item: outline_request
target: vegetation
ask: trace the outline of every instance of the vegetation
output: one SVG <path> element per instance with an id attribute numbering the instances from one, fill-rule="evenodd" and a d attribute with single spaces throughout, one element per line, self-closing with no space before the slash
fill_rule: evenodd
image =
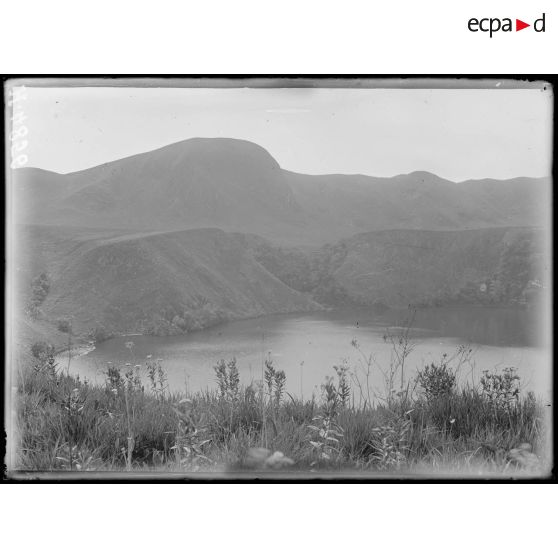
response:
<path id="1" fill-rule="evenodd" d="M 421 307 L 454 305 L 511 306 L 533 304 L 544 297 L 545 274 L 542 241 L 538 232 L 532 229 L 503 228 L 472 231 L 379 231 L 359 234 L 333 244 L 326 244 L 318 249 L 285 248 L 273 245 L 251 236 L 254 258 L 271 273 L 293 289 L 310 294 L 314 300 L 324 305 L 345 307 L 355 305 L 382 308 L 412 305 Z"/>
<path id="2" fill-rule="evenodd" d="M 530 305 L 544 298 L 548 280 L 545 232 L 539 228 L 539 200 L 549 186 L 548 179 L 519 179 L 455 184 L 423 172 L 383 179 L 359 176 L 308 176 L 284 171 L 264 149 L 249 142 L 221 139 L 194 139 L 73 174 L 70 185 L 64 176 L 36 169 L 19 169 L 14 178 L 25 194 L 18 234 L 22 243 L 14 266 L 25 312 L 15 312 L 20 345 L 31 349 L 22 359 L 17 382 L 17 468 L 24 470 L 161 470 L 185 472 L 289 468 L 296 471 L 437 472 L 541 473 L 546 470 L 544 409 L 532 394 L 523 394 L 515 369 L 484 375 L 478 385 L 462 385 L 457 377 L 466 352 L 427 365 L 410 380 L 405 366 L 413 346 L 406 333 L 386 336 L 392 363 L 385 369 L 354 340 L 359 359 L 354 368 L 343 362 L 324 380 L 321 396 L 305 400 L 287 391 L 287 374 L 269 358 L 263 359 L 261 382 L 242 386 L 235 356 L 215 364 L 216 389 L 193 393 L 170 393 L 163 363 L 155 358 L 139 364 L 129 341 L 129 363 L 110 364 L 99 386 L 70 374 L 72 356 L 82 343 L 98 343 L 122 333 L 178 335 L 235 319 L 355 305 L 381 309 L 454 304 Z M 67 348 L 67 366 L 58 369 L 53 353 Z M 164 177 L 156 196 L 152 195 L 153 176 Z M 380 376 L 384 393 L 374 392 Z"/>
<path id="3" fill-rule="evenodd" d="M 121 333 L 132 332 L 157 335 L 179 335 L 228 321 L 277 313 L 320 310 L 324 307 L 368 307 L 379 313 L 384 309 L 429 306 L 506 306 L 531 305 L 544 300 L 548 285 L 543 235 L 534 229 L 510 228 L 458 231 L 378 231 L 360 234 L 320 247 L 284 247 L 257 236 L 205 229 L 101 239 L 85 238 L 79 242 L 67 239 L 62 230 L 57 235 L 38 227 L 26 241 L 30 253 L 22 269 L 30 268 L 20 282 L 26 287 L 25 300 L 29 302 L 25 318 L 29 331 L 29 340 L 35 341 L 41 329 L 44 333 L 42 340 L 60 345 L 52 331 L 67 333 L 64 323 L 71 314 L 72 337 L 76 340 L 88 337 L 97 342 Z"/>
<path id="4" fill-rule="evenodd" d="M 50 346 L 41 346 L 32 368 L 20 374 L 17 389 L 17 469 L 29 471 L 155 471 L 184 473 L 255 470 L 285 470 L 319 474 L 354 472 L 361 474 L 473 474 L 540 475 L 548 472 L 547 433 L 542 406 L 532 393 L 521 394 L 519 379 L 512 368 L 500 374 L 485 372 L 478 385 L 458 385 L 456 377 L 469 352 L 463 347 L 454 355 L 428 365 L 398 390 L 409 345 L 400 337 L 385 336 L 394 356 L 388 369 L 380 370 L 355 340 L 352 345 L 363 355 L 360 364 L 352 370 L 346 362 L 334 367 L 334 375 L 324 380 L 321 397 L 304 400 L 285 391 L 286 373 L 277 369 L 270 357 L 265 360 L 261 382 L 241 386 L 236 359 L 218 361 L 214 368 L 217 389 L 193 393 L 170 393 L 162 361 L 149 357 L 144 364 L 134 364 L 133 343 L 128 342 L 131 361 L 122 366 L 108 365 L 103 383 L 96 385 L 63 372 L 57 366 Z M 370 374 L 384 373 L 386 393 L 372 394 L 369 387 Z"/>
<path id="5" fill-rule="evenodd" d="M 359 297 L 353 296 L 335 280 L 332 274 L 343 262 L 347 256 L 347 247 L 343 241 L 333 245 L 326 244 L 318 250 L 306 250 L 276 246 L 252 236 L 254 258 L 271 273 L 288 286 L 300 292 L 309 293 L 318 303 L 333 306 L 345 306 L 362 302 Z"/>
<path id="6" fill-rule="evenodd" d="M 44 341 L 37 341 L 31 345 L 31 352 L 34 358 L 41 359 L 45 358 L 54 351 L 54 347 L 46 342 Z"/>
<path id="7" fill-rule="evenodd" d="M 455 388 L 456 381 L 456 377 L 453 371 L 446 362 L 442 361 L 439 365 L 434 363 L 425 366 L 425 368 L 418 373 L 418 382 L 420 386 L 424 391 L 426 397 L 429 401 L 440 398 L 450 396 Z"/>
<path id="8" fill-rule="evenodd" d="M 31 280 L 29 299 L 26 306 L 26 313 L 31 317 L 36 318 L 40 316 L 40 307 L 47 297 L 51 287 L 49 275 L 45 272 L 42 272 Z"/>
<path id="9" fill-rule="evenodd" d="M 111 336 L 104 327 L 98 325 L 90 330 L 88 336 L 91 341 L 96 344 L 100 343 L 111 338 Z"/>
<path id="10" fill-rule="evenodd" d="M 455 294 L 453 299 L 444 302 L 458 302 L 464 304 L 503 305 L 533 304 L 542 300 L 544 285 L 544 264 L 542 258 L 542 254 L 538 253 L 537 244 L 532 236 L 526 231 L 522 231 L 513 240 L 507 243 L 502 247 L 497 267 L 491 274 L 479 275 L 476 280 L 468 280 L 464 286 Z"/>

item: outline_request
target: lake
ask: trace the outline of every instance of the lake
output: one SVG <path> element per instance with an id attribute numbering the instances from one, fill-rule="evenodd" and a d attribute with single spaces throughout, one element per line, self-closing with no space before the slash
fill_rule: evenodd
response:
<path id="1" fill-rule="evenodd" d="M 326 376 L 334 375 L 333 366 L 341 363 L 343 359 L 363 378 L 362 356 L 372 354 L 375 362 L 370 377 L 372 389 L 381 392 L 385 383 L 380 368 L 388 369 L 393 355 L 388 335 L 397 336 L 411 315 L 408 311 L 391 311 L 379 313 L 368 310 L 338 310 L 325 312 L 277 315 L 232 322 L 182 336 L 162 337 L 136 335 L 114 338 L 99 344 L 93 351 L 71 360 L 71 372 L 95 381 L 101 382 L 108 362 L 118 365 L 144 363 L 147 355 L 162 359 L 171 388 L 195 390 L 215 387 L 213 365 L 220 359 L 236 357 L 243 384 L 261 379 L 263 359 L 270 355 L 276 368 L 285 370 L 287 377 L 287 390 L 294 395 L 307 397 L 318 394 Z M 443 354 L 453 355 L 461 344 L 472 348 L 470 359 L 462 365 L 459 374 L 460 381 L 477 381 L 483 370 L 500 370 L 508 366 L 517 367 L 524 388 L 550 398 L 551 382 L 550 352 L 548 341 L 540 338 L 540 314 L 525 309 L 477 308 L 418 309 L 408 335 L 413 348 L 406 360 L 406 377 L 414 376 L 418 368 L 432 362 L 439 362 Z M 59 365 L 67 368 L 67 357 L 60 356 Z M 132 340 L 134 345 L 131 351 L 124 344 Z M 358 342 L 360 351 L 351 344 L 355 338 Z"/>

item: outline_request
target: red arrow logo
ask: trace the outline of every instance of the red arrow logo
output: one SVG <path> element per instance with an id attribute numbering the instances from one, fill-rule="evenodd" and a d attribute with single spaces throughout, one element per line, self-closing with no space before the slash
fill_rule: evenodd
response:
<path id="1" fill-rule="evenodd" d="M 519 31 L 528 27 L 530 27 L 530 24 L 523 22 L 522 20 L 516 19 L 516 31 Z"/>

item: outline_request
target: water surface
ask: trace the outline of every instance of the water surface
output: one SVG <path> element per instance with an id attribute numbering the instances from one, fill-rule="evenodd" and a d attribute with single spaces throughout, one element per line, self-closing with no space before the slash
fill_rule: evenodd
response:
<path id="1" fill-rule="evenodd" d="M 162 359 L 171 388 L 196 390 L 215 386 L 213 366 L 219 359 L 237 358 L 241 379 L 245 384 L 262 378 L 262 361 L 270 355 L 276 367 L 285 370 L 287 377 L 287 390 L 294 395 L 308 397 L 313 393 L 318 394 L 325 377 L 334 375 L 333 366 L 345 361 L 364 379 L 363 359 L 372 353 L 374 360 L 370 375 L 371 390 L 382 393 L 384 386 L 382 370 L 389 370 L 393 355 L 389 336 L 397 337 L 411 315 L 408 311 L 391 311 L 381 314 L 370 311 L 343 310 L 339 311 L 278 315 L 232 322 L 182 336 L 164 337 L 134 335 L 112 339 L 102 343 L 91 352 L 71 361 L 71 372 L 101 382 L 108 362 L 119 365 L 144 363 L 148 355 Z M 543 341 L 538 335 L 540 320 L 537 315 L 522 309 L 468 308 L 464 309 L 427 309 L 417 311 L 408 336 L 413 348 L 406 361 L 406 378 L 414 377 L 417 369 L 426 364 L 439 361 L 443 354 L 452 355 L 464 344 L 472 349 L 469 360 L 462 365 L 459 374 L 461 381 L 477 381 L 484 369 L 499 370 L 509 366 L 517 367 L 525 389 L 549 397 L 550 383 L 550 354 Z M 131 351 L 124 344 L 132 340 L 134 345 Z M 354 339 L 358 341 L 360 352 L 351 344 Z M 61 357 L 60 366 L 67 366 L 67 359 Z"/>

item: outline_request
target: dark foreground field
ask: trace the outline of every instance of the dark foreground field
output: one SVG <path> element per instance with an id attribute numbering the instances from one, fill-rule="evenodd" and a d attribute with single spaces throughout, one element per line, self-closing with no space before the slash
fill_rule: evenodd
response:
<path id="1" fill-rule="evenodd" d="M 321 399 L 301 400 L 285 392 L 285 373 L 266 360 L 260 383 L 248 386 L 240 385 L 235 360 L 217 363 L 215 370 L 215 389 L 196 393 L 169 393 L 161 361 L 150 359 L 145 364 L 108 367 L 103 385 L 95 385 L 58 371 L 53 355 L 45 351 L 36 358 L 34 366 L 18 374 L 16 399 L 17 417 L 14 437 L 17 446 L 15 464 L 16 471 L 48 472 L 53 471 L 212 474 L 250 472 L 255 473 L 329 475 L 466 475 L 542 476 L 550 472 L 549 429 L 544 407 L 532 393 L 522 393 L 513 368 L 498 374 L 484 374 L 478 385 L 457 385 L 455 361 L 449 358 L 426 367 L 400 389 L 396 365 L 386 376 L 385 396 L 371 396 L 367 388 L 367 374 L 376 372 L 369 367 L 361 376 L 344 365 L 335 367 L 333 376 L 324 380 Z"/>

